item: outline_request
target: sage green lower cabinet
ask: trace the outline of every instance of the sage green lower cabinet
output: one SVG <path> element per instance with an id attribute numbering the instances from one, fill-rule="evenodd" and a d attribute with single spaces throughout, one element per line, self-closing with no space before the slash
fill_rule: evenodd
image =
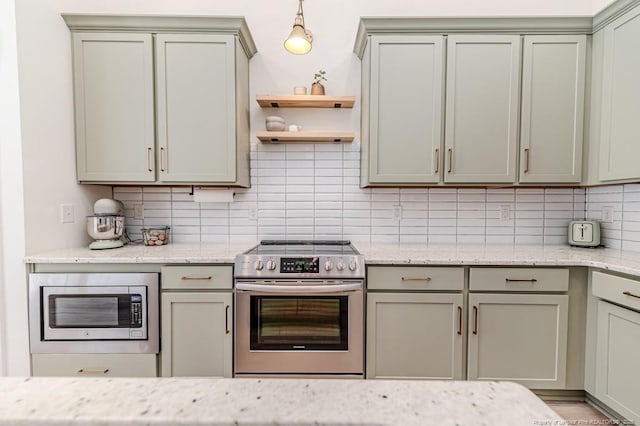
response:
<path id="1" fill-rule="evenodd" d="M 591 283 L 592 294 L 597 298 L 596 342 L 590 349 L 595 349 L 595 397 L 620 415 L 636 423 L 640 423 L 640 371 L 637 365 L 638 355 L 640 351 L 640 280 L 593 271 Z"/>
<path id="2" fill-rule="evenodd" d="M 560 294 L 469 294 L 468 367 L 468 378 L 483 380 L 505 380 L 514 381 L 533 389 L 561 389 L 565 387 L 566 369 L 568 318 L 568 296 Z"/>
<path id="3" fill-rule="evenodd" d="M 232 377 L 232 343 L 231 325 L 233 320 L 231 311 L 232 301 L 232 293 L 162 293 L 162 322 L 161 333 L 162 339 L 161 376 L 201 376 Z"/>
<path id="4" fill-rule="evenodd" d="M 463 341 L 462 332 L 463 294 L 375 293 L 367 296 L 367 345 L 366 378 L 462 379 L 463 354 L 462 345 Z"/>
<path id="5" fill-rule="evenodd" d="M 232 330 L 233 326 L 232 267 L 224 265 L 214 266 L 167 266 L 162 268 L 161 281 L 162 290 L 161 299 L 161 376 L 232 377 L 233 347 Z"/>
<path id="6" fill-rule="evenodd" d="M 638 369 L 638 354 L 640 354 L 640 313 L 600 300 L 598 304 L 596 368 L 596 397 L 611 408 L 636 424 L 640 422 L 640 369 Z"/>
<path id="7" fill-rule="evenodd" d="M 367 271 L 367 325 L 366 378 L 463 379 L 464 307 L 464 267 L 415 266 L 368 266 Z"/>
<path id="8" fill-rule="evenodd" d="M 85 377 L 157 377 L 157 358 L 156 354 L 31 354 L 32 376 L 63 376 L 68 377 L 72 376 Z"/>

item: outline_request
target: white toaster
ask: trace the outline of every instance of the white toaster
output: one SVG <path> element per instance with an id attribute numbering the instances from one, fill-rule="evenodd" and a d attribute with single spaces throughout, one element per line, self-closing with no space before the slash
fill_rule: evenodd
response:
<path id="1" fill-rule="evenodd" d="M 586 220 L 580 221 L 570 221 L 568 229 L 568 243 L 573 246 L 588 247 L 596 247 L 600 245 L 600 226 L 598 222 Z"/>

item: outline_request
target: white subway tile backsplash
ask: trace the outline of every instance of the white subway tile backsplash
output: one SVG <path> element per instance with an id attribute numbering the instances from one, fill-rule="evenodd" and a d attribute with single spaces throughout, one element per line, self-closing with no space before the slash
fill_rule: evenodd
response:
<path id="1" fill-rule="evenodd" d="M 167 225 L 172 227 L 173 241 L 205 242 L 254 241 L 260 238 L 347 238 L 357 242 L 470 243 L 566 244 L 567 225 L 570 220 L 587 218 L 601 220 L 603 207 L 613 207 L 613 223 L 602 223 L 602 241 L 608 246 L 640 251 L 640 183 L 583 188 L 360 188 L 360 145 L 356 142 L 349 144 L 251 144 L 252 188 L 237 188 L 233 203 L 194 203 L 190 186 L 163 187 L 159 186 L 113 186 L 113 197 L 124 202 L 127 230 L 130 236 L 141 238 L 140 229 L 145 226 Z M 134 208 L 138 203 L 144 206 L 144 218 L 134 219 Z M 507 221 L 500 220 L 500 208 L 507 205 L 511 213 Z M 395 207 L 400 207 L 401 218 L 393 217 Z"/>

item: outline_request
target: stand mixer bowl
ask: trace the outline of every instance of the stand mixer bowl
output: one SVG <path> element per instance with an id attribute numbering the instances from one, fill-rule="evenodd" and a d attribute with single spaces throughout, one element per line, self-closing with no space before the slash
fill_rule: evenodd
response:
<path id="1" fill-rule="evenodd" d="M 87 217 L 87 233 L 95 240 L 89 247 L 93 249 L 114 248 L 123 246 L 122 236 L 124 229 L 124 216 L 112 215 L 95 215 Z"/>

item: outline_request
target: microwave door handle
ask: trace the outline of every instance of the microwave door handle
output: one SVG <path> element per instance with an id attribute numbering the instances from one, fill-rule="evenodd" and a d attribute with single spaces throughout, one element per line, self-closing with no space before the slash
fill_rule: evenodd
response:
<path id="1" fill-rule="evenodd" d="M 295 293 L 299 294 L 316 293 L 325 293 L 348 292 L 362 290 L 362 284 L 358 283 L 348 284 L 311 286 L 296 286 L 274 285 L 248 284 L 244 283 L 236 283 L 236 290 L 247 291 L 252 291 L 268 293 Z"/>

